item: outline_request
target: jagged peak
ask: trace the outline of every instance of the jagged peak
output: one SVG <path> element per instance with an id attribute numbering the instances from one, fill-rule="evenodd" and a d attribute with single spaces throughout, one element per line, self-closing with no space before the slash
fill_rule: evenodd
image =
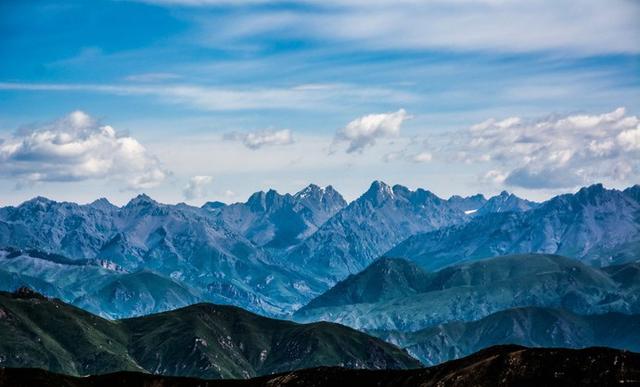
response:
<path id="1" fill-rule="evenodd" d="M 298 192 L 293 195 L 293 198 L 297 200 L 310 200 L 319 202 L 328 203 L 331 205 L 338 204 L 343 206 L 346 205 L 346 202 L 340 193 L 338 192 L 330 185 L 322 187 L 312 183 L 307 186 Z"/>
<path id="2" fill-rule="evenodd" d="M 470 200 L 486 200 L 486 198 L 483 194 L 479 193 L 476 194 L 467 196 L 455 195 L 450 196 L 447 200 L 448 201 Z"/>
<path id="3" fill-rule="evenodd" d="M 265 211 L 274 206 L 279 206 L 283 199 L 292 196 L 288 194 L 282 195 L 274 189 L 270 189 L 267 191 L 259 191 L 254 193 L 250 196 L 245 204 L 253 211 Z"/>
<path id="4" fill-rule="evenodd" d="M 591 185 L 583 187 L 577 192 L 580 193 L 601 193 L 607 191 L 608 191 L 603 185 L 602 183 L 596 183 Z"/>
<path id="5" fill-rule="evenodd" d="M 102 197 L 100 198 L 99 198 L 90 203 L 90 205 L 108 204 L 112 204 L 111 203 L 107 198 L 103 197 Z"/>
<path id="6" fill-rule="evenodd" d="M 105 209 L 105 210 L 118 208 L 116 206 L 110 202 L 107 198 L 102 197 L 100 198 L 95 200 L 88 205 L 95 208 Z"/>
<path id="7" fill-rule="evenodd" d="M 615 190 L 609 190 L 604 187 L 602 183 L 597 183 L 587 186 L 583 187 L 573 196 L 579 200 L 589 200 L 594 199 L 600 197 L 609 193 L 619 192 Z"/>
<path id="8" fill-rule="evenodd" d="M 57 203 L 57 202 L 51 199 L 47 198 L 43 196 L 37 196 L 22 203 L 21 206 L 33 204 L 48 204 Z"/>
<path id="9" fill-rule="evenodd" d="M 392 192 L 395 194 L 404 195 L 410 194 L 412 191 L 407 187 L 399 184 L 395 184 L 392 188 Z"/>
<path id="10" fill-rule="evenodd" d="M 208 201 L 201 206 L 201 208 L 205 209 L 214 210 L 220 208 L 225 207 L 228 205 L 226 203 L 218 201 Z"/>
<path id="11" fill-rule="evenodd" d="M 326 193 L 332 193 L 340 195 L 338 191 L 331 185 L 326 185 L 328 186 L 323 187 L 323 189 L 325 192 Z"/>
<path id="12" fill-rule="evenodd" d="M 395 195 L 392 188 L 384 182 L 378 180 L 374 180 L 369 189 L 361 196 L 359 200 L 363 200 L 374 204 L 379 205 L 383 202 L 389 199 L 393 199 Z"/>
<path id="13" fill-rule="evenodd" d="M 158 204 L 157 202 L 147 195 L 143 193 L 138 195 L 129 201 L 126 206 L 127 207 L 137 206 L 141 205 Z"/>
<path id="14" fill-rule="evenodd" d="M 250 195 L 246 202 L 247 204 L 253 202 L 259 201 L 263 201 L 266 194 L 263 190 L 255 192 L 254 193 Z"/>
<path id="15" fill-rule="evenodd" d="M 296 198 L 304 198 L 310 196 L 322 195 L 325 191 L 325 188 L 323 188 L 315 184 L 312 183 L 307 186 L 293 195 Z"/>
<path id="16" fill-rule="evenodd" d="M 365 192 L 364 196 L 383 194 L 392 195 L 393 193 L 391 186 L 390 186 L 384 182 L 378 180 L 374 180 L 371 185 L 369 189 Z"/>

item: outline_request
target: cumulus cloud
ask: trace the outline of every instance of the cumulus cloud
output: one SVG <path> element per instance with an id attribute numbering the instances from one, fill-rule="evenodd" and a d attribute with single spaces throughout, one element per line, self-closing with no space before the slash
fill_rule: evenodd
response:
<path id="1" fill-rule="evenodd" d="M 183 190 L 183 195 L 185 199 L 190 200 L 207 196 L 207 188 L 213 181 L 213 177 L 204 175 L 192 176 L 189 181 L 186 185 Z"/>
<path id="2" fill-rule="evenodd" d="M 357 152 L 361 152 L 367 147 L 374 145 L 377 139 L 387 137 L 395 137 L 399 136 L 402 123 L 409 117 L 404 109 L 400 109 L 396 112 L 377 114 L 372 114 L 360 117 L 348 123 L 346 127 L 339 129 L 336 134 L 334 139 L 334 143 L 347 142 L 348 144 L 347 153 Z"/>
<path id="3" fill-rule="evenodd" d="M 129 189 L 149 188 L 158 184 L 166 178 L 168 172 L 163 169 L 157 159 L 151 155 L 135 138 L 120 134 L 110 125 L 101 125 L 92 117 L 81 111 L 75 111 L 65 117 L 46 125 L 26 131 L 22 131 L 0 142 L 0 174 L 19 180 L 19 184 L 24 184 L 48 181 L 77 181 L 91 179 L 111 179 L 122 180 Z"/>
<path id="4" fill-rule="evenodd" d="M 477 163 L 488 162 L 496 164 L 501 168 L 489 170 L 483 180 L 531 189 L 546 188 L 568 188 L 606 179 L 621 181 L 633 180 L 637 181 L 640 161 L 640 118 L 628 115 L 622 107 L 611 112 L 597 115 L 580 114 L 565 116 L 555 116 L 530 120 L 514 117 L 502 120 L 490 119 L 471 127 L 456 144 L 458 152 L 467 162 Z"/>
<path id="5" fill-rule="evenodd" d="M 287 129 L 274 131 L 272 130 L 267 130 L 258 132 L 238 133 L 237 132 L 225 134 L 223 139 L 235 141 L 241 141 L 247 148 L 255 150 L 265 146 L 284 145 L 288 145 L 294 142 L 293 136 L 291 130 Z"/>

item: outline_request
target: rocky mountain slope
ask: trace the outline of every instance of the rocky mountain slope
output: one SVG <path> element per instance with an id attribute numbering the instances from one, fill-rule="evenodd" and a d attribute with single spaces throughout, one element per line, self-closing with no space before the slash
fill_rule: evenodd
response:
<path id="1" fill-rule="evenodd" d="M 467 217 L 464 212 L 428 191 L 420 189 L 413 191 L 398 185 L 391 187 L 382 182 L 376 181 L 371 185 L 370 189 L 325 223 L 312 235 L 288 253 L 285 260 L 290 265 L 299 267 L 319 278 L 328 278 L 330 284 L 362 269 L 388 249 L 409 236 L 421 232 L 429 231 L 445 226 L 464 222 Z"/>
<path id="2" fill-rule="evenodd" d="M 581 189 L 578 193 L 557 196 L 529 211 L 494 213 L 476 217 L 467 223 L 412 236 L 389 251 L 385 255 L 409 258 L 427 269 L 434 270 L 460 262 L 507 254 L 536 252 L 558 254 L 580 259 L 590 264 L 604 266 L 640 260 L 640 203 L 637 198 L 638 185 L 624 191 L 608 190 L 599 184 Z"/>
<path id="3" fill-rule="evenodd" d="M 294 195 L 286 194 L 282 195 L 272 189 L 267 192 L 261 191 L 253 194 L 246 203 L 236 203 L 212 209 L 210 205 L 204 207 L 213 211 L 234 231 L 244 236 L 259 246 L 275 248 L 286 248 L 298 243 L 313 233 L 330 218 L 347 205 L 342 196 L 330 186 L 322 188 L 312 184 Z"/>
<path id="4" fill-rule="evenodd" d="M 445 386 L 474 386 L 483 387 L 506 386 L 596 386 L 635 385 L 640 379 L 640 354 L 604 348 L 592 348 L 579 350 L 561 349 L 532 349 L 516 346 L 499 346 L 487 349 L 465 358 L 428 368 L 412 370 L 358 370 L 334 367 L 313 368 L 241 381 L 235 380 L 206 381 L 201 379 L 180 378 L 129 372 L 79 378 L 38 370 L 9 368 L 0 370 L 0 386 L 24 387 L 36 385 L 44 386 L 89 387 L 123 386 L 186 387 L 204 386 L 215 387 L 255 387 L 260 386 L 283 387 L 297 387 L 308 386 L 323 387 L 348 385 L 353 386 L 403 387 L 422 386 L 426 387 Z"/>
<path id="5" fill-rule="evenodd" d="M 207 304 L 198 304 L 169 312 L 131 319 L 112 321 L 104 319 L 54 299 L 49 299 L 26 288 L 14 293 L 0 292 L 0 367 L 33 367 L 73 375 L 98 374 L 126 370 L 135 370 L 159 374 L 213 378 L 245 378 L 304 368 L 322 366 L 342 366 L 352 368 L 392 369 L 418 367 L 419 363 L 397 347 L 368 335 L 340 325 L 328 323 L 300 324 L 258 316 L 236 307 Z"/>

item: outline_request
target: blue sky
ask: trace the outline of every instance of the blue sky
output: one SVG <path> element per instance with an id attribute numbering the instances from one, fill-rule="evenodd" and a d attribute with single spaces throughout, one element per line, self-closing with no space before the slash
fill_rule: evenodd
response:
<path id="1" fill-rule="evenodd" d="M 627 0 L 599 1 L 413 0 L 275 1 L 173 0 L 121 1 L 45 1 L 1 2 L 0 16 L 0 204 L 15 204 L 36 195 L 83 202 L 104 196 L 119 204 L 142 191 L 162 201 L 200 204 L 206 200 L 243 201 L 251 192 L 272 187 L 282 192 L 294 192 L 309 183 L 332 184 L 350 199 L 359 195 L 374 179 L 429 189 L 440 195 L 492 193 L 505 189 L 537 200 L 598 181 L 615 188 L 639 183 L 640 137 L 640 51 L 639 2 Z"/>

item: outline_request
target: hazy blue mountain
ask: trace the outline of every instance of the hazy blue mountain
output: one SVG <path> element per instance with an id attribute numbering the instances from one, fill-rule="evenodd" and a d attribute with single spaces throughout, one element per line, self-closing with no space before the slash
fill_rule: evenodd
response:
<path id="1" fill-rule="evenodd" d="M 21 287 L 27 286 L 43 294 L 45 294 L 51 297 L 56 297 L 61 298 L 62 296 L 57 288 L 47 282 L 37 278 L 1 269 L 0 270 L 0 290 L 5 291 L 12 291 Z"/>
<path id="2" fill-rule="evenodd" d="M 500 194 L 492 197 L 488 200 L 474 212 L 474 215 L 483 215 L 491 213 L 510 212 L 521 212 L 530 210 L 538 206 L 540 204 L 520 198 L 513 194 L 503 191 Z"/>
<path id="3" fill-rule="evenodd" d="M 202 300 L 197 291 L 173 280 L 145 270 L 132 273 L 121 274 L 112 276 L 102 285 L 80 296 L 72 301 L 74 305 L 99 315 L 111 318 L 117 318 L 146 315 L 174 309 L 187 305 L 194 304 Z"/>
<path id="4" fill-rule="evenodd" d="M 552 255 L 527 254 L 497 257 L 449 267 L 437 272 L 428 272 L 408 260 L 383 258 L 375 262 L 362 272 L 348 277 L 295 313 L 293 318 L 300 322 L 321 320 L 337 322 L 359 329 L 412 331 L 452 321 L 473 321 L 502 310 L 518 307 L 534 306 L 560 308 L 583 314 L 614 312 L 631 313 L 640 313 L 640 304 L 638 296 L 638 286 L 633 280 L 638 266 L 634 264 L 608 271 L 598 269 L 569 258 Z"/>
<path id="5" fill-rule="evenodd" d="M 475 216 L 491 213 L 508 212 L 518 212 L 527 211 L 536 207 L 539 203 L 528 201 L 506 191 L 502 191 L 499 195 L 494 196 L 487 199 L 481 194 L 465 197 L 454 195 L 447 200 L 448 204 L 453 208 L 463 211 L 466 215 Z"/>
<path id="6" fill-rule="evenodd" d="M 94 257 L 111 233 L 115 231 L 114 217 L 118 210 L 99 204 L 79 205 L 74 203 L 64 202 L 59 203 L 42 197 L 36 197 L 16 207 L 5 207 L 0 210 L 0 246 L 14 246 L 22 248 L 32 248 L 44 251 L 55 252 L 79 259 Z"/>
<path id="7" fill-rule="evenodd" d="M 323 188 L 312 184 L 294 195 L 286 194 L 282 195 L 272 189 L 267 192 L 261 191 L 253 194 L 246 203 L 238 203 L 219 207 L 216 212 L 224 222 L 231 229 L 247 238 L 257 245 L 274 248 L 285 248 L 298 243 L 314 232 L 333 215 L 347 205 L 342 196 L 330 186 Z"/>
<path id="8" fill-rule="evenodd" d="M 269 314 L 282 314 L 298 306 L 317 293 L 311 289 L 319 288 L 314 279 L 271 264 L 267 253 L 243 236 L 234 232 L 210 211 L 182 204 L 166 205 L 158 203 L 145 195 L 140 195 L 119 209 L 103 201 L 85 205 L 56 202 L 42 198 L 36 198 L 16 207 L 3 208 L 0 212 L 0 245 L 34 249 L 62 254 L 74 260 L 96 259 L 113 264 L 130 272 L 149 270 L 198 290 L 203 299 L 219 303 L 228 303 Z M 68 280 L 62 276 L 58 278 L 49 277 L 48 282 L 61 289 Z"/>
<path id="9" fill-rule="evenodd" d="M 49 299 L 27 288 L 13 293 L 0 292 L 0 357 L 3 367 L 30 367 L 77 375 L 98 374 L 126 370 L 137 370 L 156 374 L 213 378 L 245 378 L 310 367 L 339 365 L 351 368 L 396 369 L 419 367 L 420 363 L 395 346 L 361 332 L 340 325 L 327 323 L 302 324 L 266 318 L 235 307 L 210 304 L 198 304 L 168 312 L 130 319 L 114 321 L 106 320 L 54 299 Z"/>
<path id="10" fill-rule="evenodd" d="M 468 214 L 473 214 L 487 202 L 487 200 L 484 195 L 480 194 L 470 196 L 466 197 L 462 197 L 458 195 L 454 195 L 450 197 L 447 201 L 451 207 L 467 213 Z"/>
<path id="11" fill-rule="evenodd" d="M 607 190 L 600 184 L 581 189 L 578 193 L 557 196 L 529 211 L 519 212 L 493 213 L 477 217 L 466 223 L 412 236 L 389 251 L 386 255 L 410 258 L 424 267 L 433 270 L 460 262 L 505 254 L 535 252 L 559 254 L 577 258 L 589 263 L 601 266 L 634 261 L 640 259 L 640 204 L 633 195 L 638 189 L 632 187 L 627 191 Z"/>
<path id="12" fill-rule="evenodd" d="M 203 299 L 198 296 L 199 292 L 174 280 L 146 270 L 131 273 L 110 263 L 95 260 L 75 261 L 61 256 L 34 251 L 0 250 L 0 279 L 0 290 L 12 291 L 22 286 L 28 286 L 49 297 L 56 297 L 104 317 L 117 318 L 147 314 L 169 310 L 198 302 Z"/>
<path id="13" fill-rule="evenodd" d="M 378 332 L 379 336 L 404 348 L 412 355 L 428 366 L 467 356 L 482 349 L 496 345 L 515 344 L 530 347 L 562 347 L 566 348 L 607 347 L 631 351 L 640 352 L 640 315 L 630 315 L 615 313 L 585 316 L 558 309 L 540 308 L 518 308 L 497 312 L 477 321 L 469 322 L 451 322 L 415 332 L 404 333 L 398 332 Z"/>
<path id="14" fill-rule="evenodd" d="M 284 315 L 300 307 L 350 274 L 359 272 L 390 248 L 394 256 L 407 257 L 432 270 L 459 262 L 513 252 L 557 252 L 599 264 L 613 264 L 635 260 L 640 249 L 638 186 L 631 187 L 623 192 L 592 186 L 572 195 L 562 195 L 539 205 L 505 193 L 486 199 L 481 195 L 443 199 L 423 189 L 413 191 L 398 185 L 391 187 L 381 182 L 374 182 L 366 193 L 349 204 L 330 186 L 323 188 L 311 185 L 293 195 L 272 191 L 255 193 L 244 203 L 227 204 L 210 202 L 199 208 L 184 204 L 168 205 L 159 203 L 141 194 L 120 208 L 102 198 L 85 205 L 53 201 L 39 196 L 18 206 L 0 208 L 0 248 L 9 246 L 60 255 L 73 262 L 60 262 L 41 271 L 14 268 L 9 271 L 46 281 L 70 302 L 83 295 L 85 286 L 70 286 L 71 279 L 93 283 L 86 287 L 106 286 L 105 274 L 96 272 L 95 262 L 104 269 L 116 268 L 130 274 L 142 271 L 153 272 L 159 283 L 174 282 L 200 299 L 226 304 L 232 304 L 270 315 Z M 125 311 L 109 309 L 108 315 Z M 137 307 L 136 311 L 157 309 Z M 191 297 L 174 297 L 176 301 Z"/>
<path id="15" fill-rule="evenodd" d="M 329 284 L 361 270 L 395 244 L 416 233 L 433 230 L 443 226 L 464 222 L 466 217 L 463 211 L 449 206 L 447 202 L 428 191 L 420 189 L 412 191 L 405 187 L 398 185 L 391 187 L 382 182 L 376 181 L 371 186 L 369 190 L 326 222 L 312 235 L 290 251 L 285 260 L 287 264 L 303 269 L 319 278 L 327 278 Z"/>
<path id="16" fill-rule="evenodd" d="M 640 184 L 636 184 L 636 185 L 629 187 L 623 191 L 626 195 L 632 198 L 637 202 L 640 202 Z"/>
<path id="17" fill-rule="evenodd" d="M 227 204 L 219 201 L 209 201 L 202 205 L 201 208 L 209 210 L 214 211 L 223 207 L 227 206 Z"/>

